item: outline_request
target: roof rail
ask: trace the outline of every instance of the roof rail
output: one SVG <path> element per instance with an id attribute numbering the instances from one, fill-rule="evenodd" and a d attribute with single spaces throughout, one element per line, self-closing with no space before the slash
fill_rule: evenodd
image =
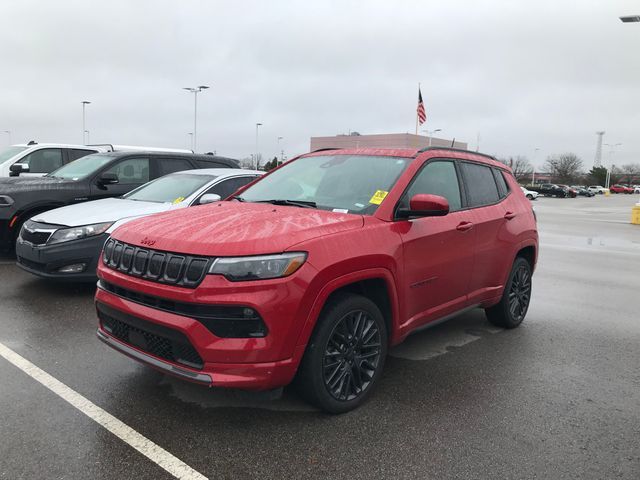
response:
<path id="1" fill-rule="evenodd" d="M 476 152 L 464 149 L 452 147 L 445 147 L 431 146 L 420 149 L 417 153 L 416 156 L 421 153 L 431 150 L 443 150 L 459 152 L 464 153 L 468 153 L 482 156 L 493 160 L 498 161 L 496 158 L 491 155 L 479 152 Z"/>
<path id="2" fill-rule="evenodd" d="M 340 150 L 343 148 L 339 147 L 327 147 L 318 149 L 308 152 L 309 153 L 313 153 L 325 151 L 336 150 Z"/>
<path id="3" fill-rule="evenodd" d="M 85 146 L 100 147 L 109 147 L 111 152 L 115 151 L 115 150 L 112 144 L 108 144 L 104 143 L 106 144 L 88 144 Z"/>

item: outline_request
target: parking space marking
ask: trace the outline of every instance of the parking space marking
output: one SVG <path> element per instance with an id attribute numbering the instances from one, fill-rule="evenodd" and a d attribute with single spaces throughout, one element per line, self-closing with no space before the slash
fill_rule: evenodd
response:
<path id="1" fill-rule="evenodd" d="M 208 480 L 205 476 L 195 470 L 170 453 L 165 450 L 92 402 L 21 356 L 0 342 L 0 355 L 9 362 L 93 420 L 175 477 L 179 479 L 190 480 Z"/>

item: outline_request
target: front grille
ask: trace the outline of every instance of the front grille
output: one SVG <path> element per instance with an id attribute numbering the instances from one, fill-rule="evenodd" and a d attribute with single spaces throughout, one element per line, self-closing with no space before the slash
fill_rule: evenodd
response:
<path id="1" fill-rule="evenodd" d="M 114 310 L 102 304 L 97 304 L 97 312 L 103 329 L 111 335 L 125 343 L 165 360 L 198 369 L 202 368 L 204 364 L 203 360 L 186 337 L 179 331 L 149 322 Z"/>
<path id="2" fill-rule="evenodd" d="M 33 245 L 45 245 L 52 234 L 54 232 L 60 227 L 58 226 L 30 221 L 26 221 L 20 232 L 20 238 L 25 241 Z"/>
<path id="3" fill-rule="evenodd" d="M 104 264 L 110 268 L 126 274 L 146 279 L 150 281 L 193 288 L 197 287 L 205 276 L 212 259 L 204 257 L 197 257 L 166 252 L 133 246 L 110 238 L 105 244 L 102 257 Z"/>
<path id="4" fill-rule="evenodd" d="M 192 318 L 202 324 L 215 335 L 222 338 L 258 338 L 265 337 L 268 332 L 266 325 L 257 311 L 249 307 L 241 306 L 207 305 L 176 301 L 145 294 L 124 288 L 100 279 L 99 287 L 109 292 L 131 301 L 148 307 L 183 316 Z"/>

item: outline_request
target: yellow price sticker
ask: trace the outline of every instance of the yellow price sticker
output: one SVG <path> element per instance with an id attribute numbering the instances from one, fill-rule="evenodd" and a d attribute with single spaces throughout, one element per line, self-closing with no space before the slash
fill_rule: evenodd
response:
<path id="1" fill-rule="evenodd" d="M 384 199 L 385 199 L 389 192 L 381 190 L 377 190 L 374 194 L 369 201 L 369 203 L 377 205 L 380 205 Z"/>
<path id="2" fill-rule="evenodd" d="M 182 197 L 178 197 L 171 203 L 176 204 L 177 204 L 181 202 L 186 198 L 184 197 L 180 196 Z"/>

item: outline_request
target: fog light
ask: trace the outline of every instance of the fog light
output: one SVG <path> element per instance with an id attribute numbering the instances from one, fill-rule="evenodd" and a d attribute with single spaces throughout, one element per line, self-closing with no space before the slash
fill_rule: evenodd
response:
<path id="1" fill-rule="evenodd" d="M 256 312 L 253 309 L 249 308 L 244 308 L 243 310 L 243 314 L 245 318 L 253 318 L 256 316 Z"/>
<path id="2" fill-rule="evenodd" d="M 79 273 L 83 272 L 86 268 L 86 263 L 78 263 L 76 264 L 72 264 L 61 267 L 57 270 L 60 273 Z"/>

